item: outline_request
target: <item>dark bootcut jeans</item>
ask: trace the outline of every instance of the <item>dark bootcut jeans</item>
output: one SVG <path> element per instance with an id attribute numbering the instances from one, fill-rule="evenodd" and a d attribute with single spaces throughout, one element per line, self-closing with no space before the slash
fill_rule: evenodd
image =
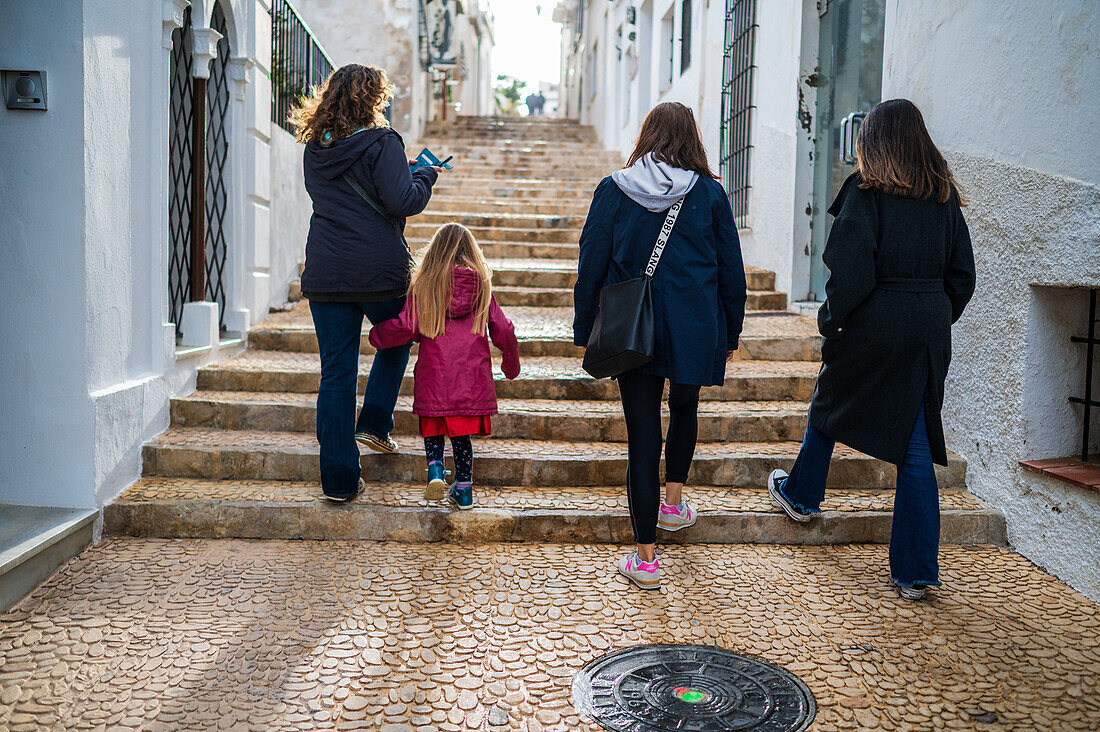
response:
<path id="1" fill-rule="evenodd" d="M 903 463 L 898 465 L 890 546 L 891 579 L 901 586 L 927 585 L 938 586 L 938 549 L 940 530 L 938 490 L 927 434 L 923 408 L 918 414 Z M 788 478 L 780 484 L 780 491 L 797 509 L 807 513 L 819 513 L 835 441 L 811 424 L 807 428 L 801 450 Z"/>
<path id="2" fill-rule="evenodd" d="M 364 315 L 373 324 L 396 317 L 404 306 L 405 298 L 401 297 L 381 302 L 309 302 L 317 337 L 321 362 L 321 378 L 317 402 L 317 438 L 320 445 L 320 468 L 323 493 L 335 497 L 346 497 L 356 492 L 361 472 L 359 448 L 355 440 L 355 432 L 366 432 L 383 438 L 393 430 L 393 413 L 409 357 L 411 345 L 377 351 L 373 360 L 358 421 L 355 416 L 359 353 Z"/>

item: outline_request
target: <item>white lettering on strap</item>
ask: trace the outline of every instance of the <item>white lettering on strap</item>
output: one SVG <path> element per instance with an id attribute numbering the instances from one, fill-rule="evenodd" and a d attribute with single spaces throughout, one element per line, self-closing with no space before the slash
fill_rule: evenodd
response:
<path id="1" fill-rule="evenodd" d="M 645 272 L 645 277 L 652 278 L 665 248 L 678 216 L 683 204 L 684 197 L 676 201 L 668 211 L 652 253 Z"/>

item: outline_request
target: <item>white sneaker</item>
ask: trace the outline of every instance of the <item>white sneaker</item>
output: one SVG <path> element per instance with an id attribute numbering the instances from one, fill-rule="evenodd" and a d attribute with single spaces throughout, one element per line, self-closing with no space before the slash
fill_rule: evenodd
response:
<path id="1" fill-rule="evenodd" d="M 924 599 L 927 594 L 927 587 L 922 585 L 908 587 L 910 586 L 897 585 L 900 595 L 905 599 L 913 601 L 918 601 Z"/>
<path id="2" fill-rule="evenodd" d="M 658 528 L 668 531 L 673 532 L 693 526 L 697 521 L 698 515 L 695 507 L 683 499 L 678 506 L 671 506 L 662 501 L 659 509 Z"/>
<path id="3" fill-rule="evenodd" d="M 767 481 L 768 492 L 773 501 L 793 520 L 804 523 L 811 521 L 814 515 L 801 512 L 793 506 L 781 492 L 778 485 L 779 481 L 788 477 L 788 473 L 780 469 L 775 469 L 770 474 Z"/>
<path id="4" fill-rule="evenodd" d="M 658 590 L 660 586 L 660 569 L 656 559 L 652 562 L 641 562 L 636 550 L 619 560 L 617 565 L 619 573 L 640 588 L 650 590 Z"/>

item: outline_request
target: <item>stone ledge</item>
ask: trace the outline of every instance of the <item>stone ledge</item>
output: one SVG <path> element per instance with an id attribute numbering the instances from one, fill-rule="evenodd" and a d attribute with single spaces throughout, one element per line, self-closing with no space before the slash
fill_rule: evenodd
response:
<path id="1" fill-rule="evenodd" d="M 112 534 L 169 538 L 237 538 L 340 540 L 380 540 L 412 543 L 446 541 L 583 543 L 632 542 L 631 520 L 625 511 L 598 511 L 566 509 L 531 511 L 489 508 L 455 511 L 438 507 L 392 507 L 355 501 L 337 506 L 320 499 L 304 504 L 257 501 L 185 501 L 167 500 L 138 503 L 121 501 L 105 508 L 105 531 Z M 892 516 L 889 511 L 827 511 L 809 525 L 798 524 L 775 512 L 718 512 L 701 514 L 696 526 L 676 533 L 660 532 L 661 544 L 691 543 L 825 545 L 856 543 L 889 543 Z M 946 510 L 941 513 L 941 542 L 953 544 L 1006 544 L 1004 521 L 999 512 L 985 508 L 973 510 Z"/>
<path id="2" fill-rule="evenodd" d="M 1029 471 L 1038 473 L 1053 478 L 1057 480 L 1100 493 L 1100 463 L 1090 462 L 1086 463 L 1072 457 L 1024 461 L 1019 462 L 1020 466 Z"/>

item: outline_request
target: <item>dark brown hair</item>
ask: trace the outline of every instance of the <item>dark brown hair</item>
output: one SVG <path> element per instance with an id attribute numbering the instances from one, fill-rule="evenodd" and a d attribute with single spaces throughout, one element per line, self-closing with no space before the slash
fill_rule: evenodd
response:
<path id="1" fill-rule="evenodd" d="M 650 111 L 643 122 L 633 151 L 625 167 L 629 167 L 651 152 L 657 160 L 681 169 L 693 171 L 702 176 L 718 178 L 709 167 L 707 156 L 692 110 L 684 104 L 677 102 L 665 102 L 657 105 Z"/>
<path id="2" fill-rule="evenodd" d="M 948 202 L 953 190 L 958 193 L 956 182 L 946 161 L 931 139 L 920 111 L 910 100 L 894 99 L 882 102 L 870 110 L 860 127 L 856 142 L 856 150 L 861 178 L 860 188 L 878 190 L 890 194 L 913 198 L 931 198 L 940 203 Z M 960 205 L 967 205 L 960 194 Z"/>
<path id="3" fill-rule="evenodd" d="M 357 64 L 348 64 L 334 71 L 322 85 L 311 90 L 290 113 L 289 120 L 296 130 L 296 138 L 300 143 L 312 140 L 325 143 L 347 137 L 360 129 L 387 126 L 384 114 L 395 90 L 382 68 Z"/>

